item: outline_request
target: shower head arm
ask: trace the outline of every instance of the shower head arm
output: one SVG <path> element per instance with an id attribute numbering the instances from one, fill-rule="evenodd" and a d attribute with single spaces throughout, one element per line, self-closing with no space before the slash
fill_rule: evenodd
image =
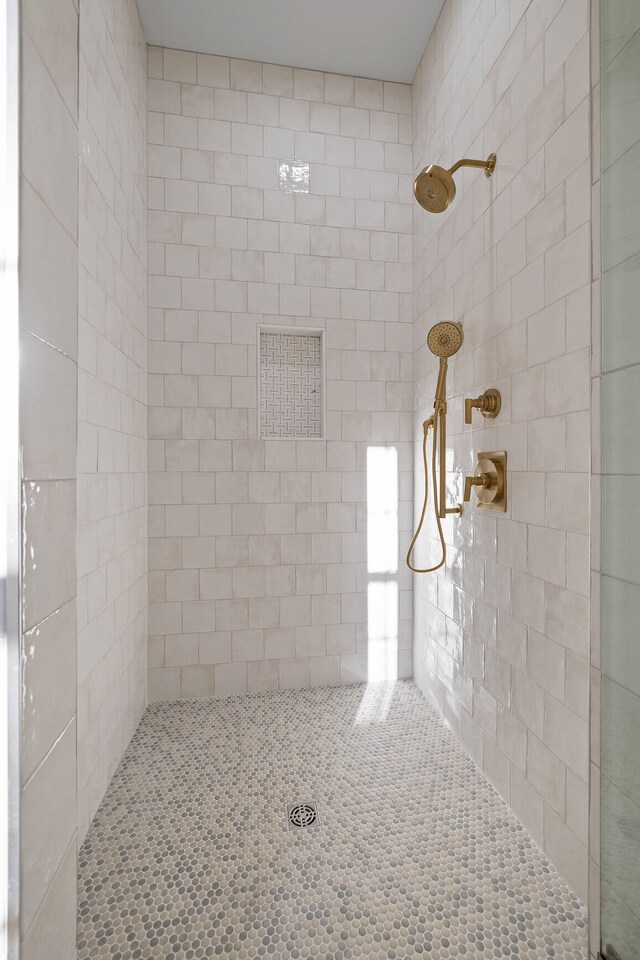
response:
<path id="1" fill-rule="evenodd" d="M 477 160 L 466 158 L 459 160 L 447 171 L 452 175 L 460 168 L 464 166 L 484 169 L 487 177 L 491 176 L 495 169 L 496 161 L 496 154 L 492 154 L 485 160 Z"/>

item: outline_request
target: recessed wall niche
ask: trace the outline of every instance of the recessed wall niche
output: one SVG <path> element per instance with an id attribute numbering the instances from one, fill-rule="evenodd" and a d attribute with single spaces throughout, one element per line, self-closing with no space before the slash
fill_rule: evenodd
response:
<path id="1" fill-rule="evenodd" d="M 274 330 L 262 328 L 259 333 L 259 418 L 261 439 L 319 439 L 323 438 L 324 402 L 323 340 L 321 331 Z"/>

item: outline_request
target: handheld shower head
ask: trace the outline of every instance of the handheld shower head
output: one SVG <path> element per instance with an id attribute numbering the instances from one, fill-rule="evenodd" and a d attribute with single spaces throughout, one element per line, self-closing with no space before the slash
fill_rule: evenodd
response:
<path id="1" fill-rule="evenodd" d="M 429 331 L 427 338 L 427 345 L 433 354 L 439 358 L 440 365 L 435 394 L 435 406 L 437 410 L 441 404 L 446 404 L 446 381 L 448 362 L 448 358 L 458 352 L 463 342 L 463 332 L 461 326 L 454 322 L 444 322 L 436 323 Z"/>
<path id="2" fill-rule="evenodd" d="M 447 359 L 457 353 L 463 342 L 463 333 L 462 328 L 459 324 L 450 321 L 446 321 L 435 324 L 429 331 L 427 337 L 427 345 L 432 353 L 437 357 L 441 359 Z"/>
<path id="3" fill-rule="evenodd" d="M 446 386 L 448 359 L 458 352 L 463 342 L 462 326 L 454 322 L 446 321 L 435 324 L 428 332 L 427 344 L 432 353 L 439 358 L 439 367 L 434 400 L 434 414 L 423 422 L 423 460 L 425 476 L 425 489 L 423 505 L 420 519 L 405 560 L 413 572 L 428 573 L 439 569 L 445 564 L 447 548 L 441 522 L 448 514 L 462 514 L 462 505 L 447 507 L 446 468 L 446 427 L 447 409 Z M 412 560 L 412 553 L 423 526 L 428 502 L 427 436 L 430 428 L 433 428 L 433 443 L 431 469 L 435 515 L 442 551 L 440 560 L 436 565 L 425 568 L 416 567 Z M 437 464 L 438 458 L 440 467 L 439 483 Z"/>
<path id="4" fill-rule="evenodd" d="M 453 174 L 462 166 L 469 166 L 483 168 L 487 177 L 491 176 L 494 171 L 496 163 L 496 155 L 492 153 L 486 161 L 464 159 L 457 162 L 448 170 L 436 165 L 427 166 L 419 173 L 414 182 L 414 194 L 419 204 L 427 211 L 433 213 L 442 213 L 448 208 L 455 198 L 456 190 Z"/>

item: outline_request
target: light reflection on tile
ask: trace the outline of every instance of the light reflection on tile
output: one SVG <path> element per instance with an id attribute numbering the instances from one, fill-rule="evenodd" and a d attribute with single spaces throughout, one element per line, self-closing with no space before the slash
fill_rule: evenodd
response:
<path id="1" fill-rule="evenodd" d="M 310 165 L 301 161 L 289 160 L 283 160 L 279 162 L 278 171 L 278 189 L 282 191 L 294 193 L 310 193 Z"/>

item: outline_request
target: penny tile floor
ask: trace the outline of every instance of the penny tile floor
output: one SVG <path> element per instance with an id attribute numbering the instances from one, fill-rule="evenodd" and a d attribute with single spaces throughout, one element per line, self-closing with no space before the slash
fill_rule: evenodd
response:
<path id="1" fill-rule="evenodd" d="M 407 681 L 390 684 L 277 692 L 220 700 L 163 702 L 148 707 L 80 851 L 79 959 L 135 960 L 145 958 L 253 960 L 258 957 L 399 960 L 411 958 L 586 958 L 586 912 L 414 685 Z M 287 809 L 297 803 L 316 803 L 320 820 L 308 827 L 289 827 Z"/>

